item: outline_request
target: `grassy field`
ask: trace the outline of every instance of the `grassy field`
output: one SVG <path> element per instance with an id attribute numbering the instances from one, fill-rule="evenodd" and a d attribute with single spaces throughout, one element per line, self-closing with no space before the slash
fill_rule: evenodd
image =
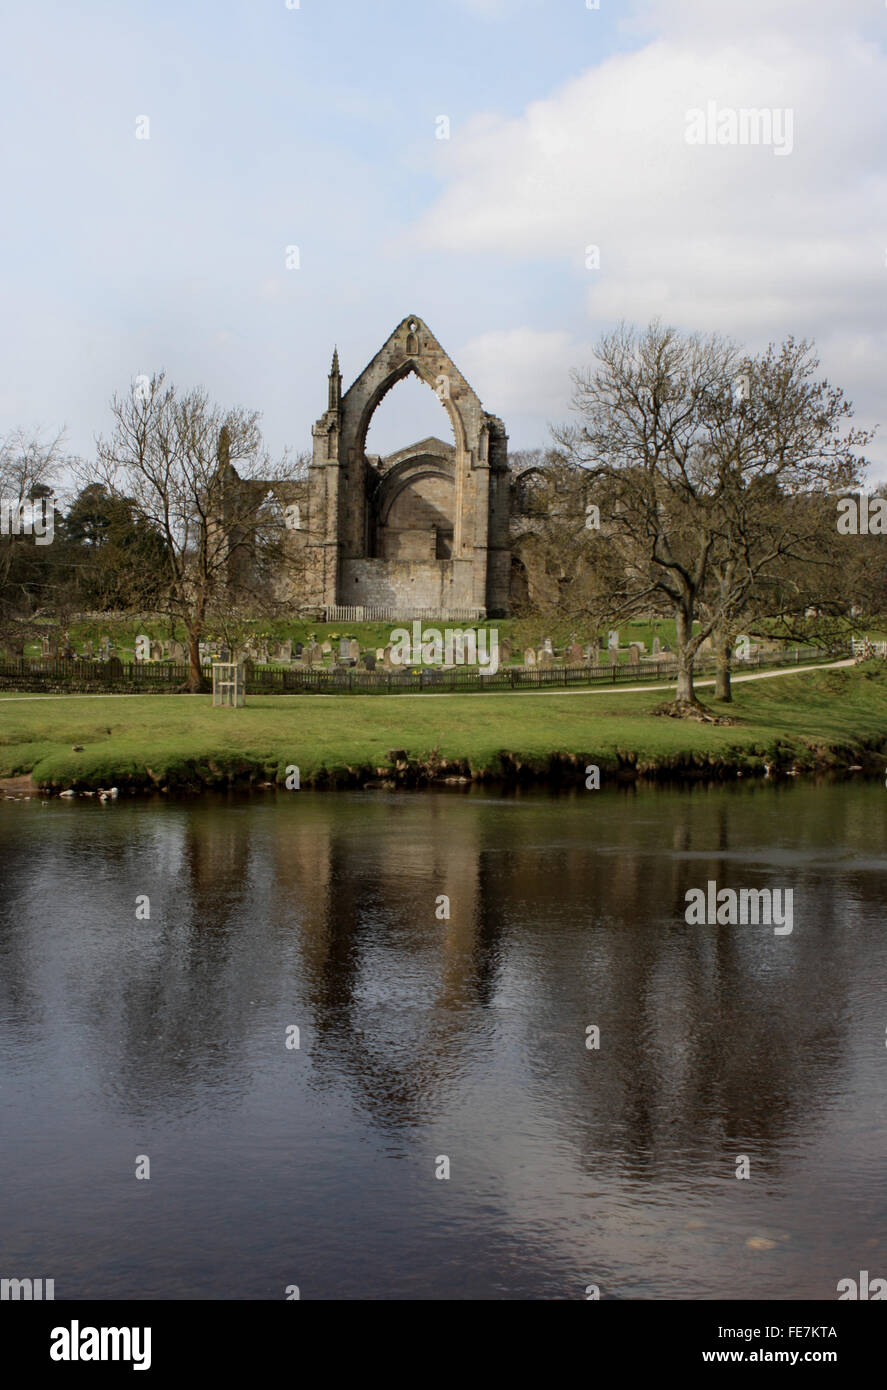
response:
<path id="1" fill-rule="evenodd" d="M 765 761 L 784 767 L 871 763 L 874 750 L 887 746 L 887 666 L 877 664 L 790 675 L 735 685 L 733 704 L 717 707 L 704 687 L 699 694 L 735 724 L 714 726 L 653 715 L 667 692 L 627 694 L 608 689 L 594 692 L 436 697 L 254 697 L 241 710 L 213 709 L 206 696 L 0 698 L 0 778 L 31 774 L 35 782 L 48 787 L 219 786 L 251 781 L 283 781 L 287 765 L 298 765 L 302 785 L 346 784 L 393 772 L 392 753 L 406 753 L 405 781 L 422 774 L 423 764 L 439 775 L 577 779 L 587 761 L 607 770 L 720 774 L 729 768 L 760 772 Z"/>

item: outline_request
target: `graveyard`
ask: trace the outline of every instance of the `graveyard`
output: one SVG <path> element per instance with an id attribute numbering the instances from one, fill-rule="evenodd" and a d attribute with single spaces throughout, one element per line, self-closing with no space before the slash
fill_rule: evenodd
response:
<path id="1" fill-rule="evenodd" d="M 605 776 L 715 778 L 827 769 L 881 771 L 887 721 L 887 664 L 879 661 L 737 682 L 723 723 L 702 724 L 659 717 L 664 690 L 633 693 L 609 687 L 539 693 L 356 698 L 345 696 L 254 696 L 241 709 L 215 709 L 208 696 L 0 696 L 4 708 L 0 779 L 28 779 L 33 789 L 93 791 L 115 785 L 122 793 L 167 793 L 229 787 L 283 790 L 287 766 L 299 767 L 301 787 L 405 785 L 466 781 L 585 786 L 585 767 L 595 763 Z"/>

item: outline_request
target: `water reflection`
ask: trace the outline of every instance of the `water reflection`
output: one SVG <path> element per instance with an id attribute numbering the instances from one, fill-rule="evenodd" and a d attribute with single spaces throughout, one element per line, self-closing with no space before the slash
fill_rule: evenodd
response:
<path id="1" fill-rule="evenodd" d="M 753 786 L 572 795 L 279 794 L 266 801 L 0 807 L 0 1040 L 9 1063 L 2 1107 L 8 1245 L 33 1264 L 44 1246 L 78 1288 L 139 1297 L 147 1267 L 159 1296 L 262 1296 L 285 1228 L 299 1225 L 318 1296 L 359 1295 L 354 1233 L 344 1234 L 328 1201 L 360 1213 L 359 1260 L 371 1264 L 377 1296 L 577 1296 L 578 1280 L 604 1276 L 605 1291 L 620 1296 L 832 1297 L 834 1279 L 853 1272 L 874 1213 L 884 1215 L 883 1079 L 885 811 L 881 786 Z M 764 927 L 689 927 L 684 921 L 685 892 L 712 879 L 721 887 L 793 887 L 795 931 L 782 939 Z M 83 1225 L 112 1219 L 85 1191 L 107 1165 L 116 1236 L 134 1242 L 141 1283 L 83 1268 Z M 177 1185 L 148 1237 L 120 1174 L 134 1143 L 158 1146 Z M 727 1255 L 750 1230 L 791 1225 L 794 1244 L 762 1276 Z M 197 1154 L 214 1151 L 212 1204 L 222 1204 L 242 1264 L 240 1295 L 230 1293 Z M 34 1215 L 64 1189 L 70 1198 L 50 1238 Z M 435 1154 L 451 1154 L 456 1178 L 445 1199 L 430 1173 Z M 427 1258 L 427 1241 L 462 1265 L 461 1284 Z M 753 1182 L 736 1182 L 736 1155 L 750 1156 Z M 300 1053 L 284 1048 L 287 1024 L 301 1028 Z M 600 1026 L 600 1051 L 585 1048 L 587 1025 Z M 282 1177 L 289 1161 L 300 1164 L 297 1192 Z M 136 919 L 138 895 L 150 898 L 150 920 Z M 163 1255 L 180 1282 L 158 1269 Z"/>

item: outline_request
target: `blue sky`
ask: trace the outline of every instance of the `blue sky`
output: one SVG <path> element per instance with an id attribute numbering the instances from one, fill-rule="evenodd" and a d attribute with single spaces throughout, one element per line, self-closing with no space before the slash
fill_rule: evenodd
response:
<path id="1" fill-rule="evenodd" d="M 862 0 L 833 4 L 748 0 L 740 12 L 697 0 L 652 0 L 587 9 L 583 0 L 303 0 L 297 10 L 278 0 L 138 4 L 22 5 L 4 17 L 0 53 L 0 143 L 4 195 L 0 284 L 5 331 L 0 344 L 0 433 L 17 426 L 67 427 L 69 448 L 88 457 L 96 433 L 108 428 L 108 399 L 137 375 L 164 367 L 183 387 L 203 383 L 219 401 L 259 409 L 270 451 L 309 449 L 311 425 L 325 407 L 325 378 L 335 341 L 347 386 L 405 313 L 420 313 L 475 386 L 487 408 L 505 419 L 514 449 L 546 443 L 547 425 L 568 410 L 570 367 L 587 362 L 599 333 L 621 316 L 644 322 L 657 313 L 685 328 L 718 329 L 753 347 L 791 332 L 816 336 L 828 372 L 856 399 L 863 424 L 878 420 L 887 366 L 884 301 L 887 272 L 887 192 L 877 153 L 885 147 L 884 14 Z M 762 149 L 690 149 L 684 140 L 683 113 L 708 99 L 795 111 L 795 148 L 788 159 Z M 432 394 L 413 384 L 391 394 L 377 417 L 369 447 L 384 452 L 448 425 Z M 600 244 L 600 270 L 586 268 L 587 245 Z M 287 246 L 299 246 L 300 269 L 286 269 Z M 435 139 L 440 115 L 450 118 L 450 140 Z M 139 116 L 150 118 L 150 139 L 135 138 Z M 872 455 L 886 474 L 883 440 Z"/>

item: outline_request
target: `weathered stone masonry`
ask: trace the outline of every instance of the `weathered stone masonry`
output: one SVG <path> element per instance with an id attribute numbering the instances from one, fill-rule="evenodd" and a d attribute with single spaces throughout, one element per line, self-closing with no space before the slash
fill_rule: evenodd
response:
<path id="1" fill-rule="evenodd" d="M 421 319 L 411 316 L 405 318 L 345 393 L 336 352 L 329 379 L 328 408 L 314 426 L 307 515 L 307 601 L 319 605 L 446 609 L 471 607 L 493 616 L 508 615 L 511 566 L 507 437 L 501 420 L 485 412 L 477 395 Z M 432 438 L 384 459 L 366 457 L 366 438 L 372 415 L 388 391 L 412 372 L 437 393 L 452 422 L 455 447 Z"/>

